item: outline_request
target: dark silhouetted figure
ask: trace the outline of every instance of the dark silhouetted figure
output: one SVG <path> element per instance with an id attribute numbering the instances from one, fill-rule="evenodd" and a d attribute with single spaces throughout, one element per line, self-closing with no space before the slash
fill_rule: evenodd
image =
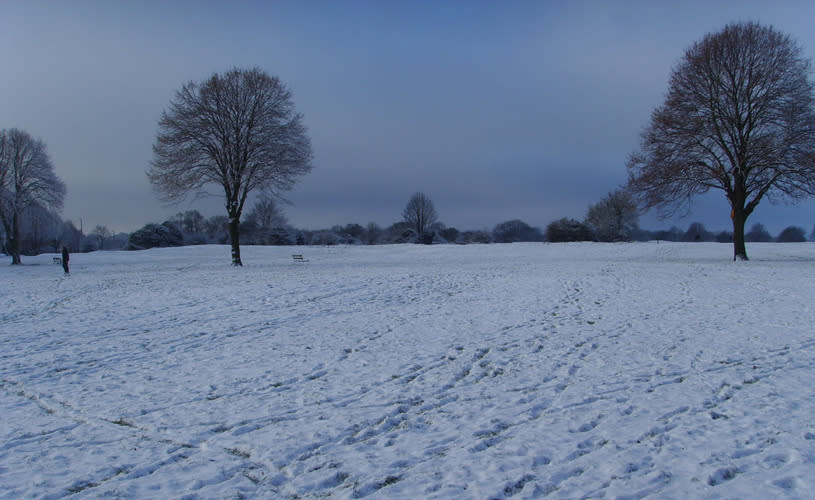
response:
<path id="1" fill-rule="evenodd" d="M 65 274 L 69 274 L 69 254 L 68 250 L 66 246 L 63 246 L 62 251 L 62 266 L 64 270 Z"/>

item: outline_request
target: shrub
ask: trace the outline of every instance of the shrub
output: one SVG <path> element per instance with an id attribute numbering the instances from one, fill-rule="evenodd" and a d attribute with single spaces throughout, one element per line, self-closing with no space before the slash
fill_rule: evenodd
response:
<path id="1" fill-rule="evenodd" d="M 722 231 L 717 234 L 715 238 L 717 242 L 722 243 L 732 243 L 733 241 L 733 233 L 728 231 Z"/>
<path id="2" fill-rule="evenodd" d="M 183 246 L 184 242 L 184 236 L 176 225 L 168 221 L 160 225 L 152 224 L 147 224 L 142 228 L 131 234 L 126 247 L 127 250 L 138 250 L 159 247 L 172 247 Z"/>
<path id="3" fill-rule="evenodd" d="M 713 237 L 711 233 L 707 231 L 704 225 L 698 222 L 695 222 L 690 225 L 688 229 L 682 237 L 682 241 L 687 242 L 693 242 L 712 241 Z"/>
<path id="4" fill-rule="evenodd" d="M 497 224 L 492 232 L 492 238 L 495 243 L 525 242 L 544 241 L 544 237 L 538 228 L 534 228 L 522 221 L 517 219 Z"/>
<path id="5" fill-rule="evenodd" d="M 772 237 L 762 224 L 756 222 L 751 228 L 745 235 L 745 242 L 769 242 L 774 241 Z"/>
<path id="6" fill-rule="evenodd" d="M 777 242 L 787 243 L 794 242 L 794 243 L 806 241 L 805 233 L 804 229 L 799 227 L 793 226 L 789 226 L 782 231 L 778 237 Z"/>
<path id="7" fill-rule="evenodd" d="M 564 218 L 550 223 L 546 229 L 546 241 L 553 242 L 592 241 L 593 237 L 591 229 L 584 223 L 574 219 Z"/>

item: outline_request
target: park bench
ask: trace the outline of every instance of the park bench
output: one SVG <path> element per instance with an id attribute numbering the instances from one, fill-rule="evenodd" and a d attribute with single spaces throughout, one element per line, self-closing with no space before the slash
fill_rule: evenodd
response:
<path id="1" fill-rule="evenodd" d="M 53 264 L 57 265 L 61 265 L 62 263 L 62 258 L 60 257 L 53 257 Z"/>
<path id="2" fill-rule="evenodd" d="M 294 254 L 293 253 L 292 258 L 295 263 L 303 263 L 309 261 L 305 259 L 304 258 L 302 254 Z"/>

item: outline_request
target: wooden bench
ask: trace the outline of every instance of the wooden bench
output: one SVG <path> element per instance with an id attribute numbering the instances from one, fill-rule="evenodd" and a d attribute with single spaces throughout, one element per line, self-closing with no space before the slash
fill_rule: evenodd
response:
<path id="1" fill-rule="evenodd" d="M 57 265 L 61 265 L 62 263 L 62 258 L 60 257 L 53 257 L 53 264 Z"/>
<path id="2" fill-rule="evenodd" d="M 294 254 L 293 253 L 292 258 L 295 263 L 301 263 L 308 262 L 308 260 L 304 258 L 302 254 Z"/>

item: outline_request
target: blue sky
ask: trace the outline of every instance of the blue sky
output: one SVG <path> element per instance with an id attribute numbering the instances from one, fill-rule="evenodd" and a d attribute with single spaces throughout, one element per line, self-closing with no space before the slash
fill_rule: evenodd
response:
<path id="1" fill-rule="evenodd" d="M 625 163 L 651 113 L 663 99 L 670 71 L 691 43 L 733 21 L 756 20 L 794 36 L 809 57 L 815 57 L 815 3 L 734 1 L 642 2 L 320 1 L 218 2 L 214 1 L 52 2 L 25 1 L 5 3 L 0 21 L 0 42 L 4 47 L 0 80 L 0 128 L 19 127 L 46 142 L 58 174 L 69 187 L 63 217 L 90 228 L 99 223 L 117 231 L 131 231 L 148 222 L 159 222 L 176 212 L 196 208 L 208 216 L 224 212 L 216 185 L 213 198 L 164 207 L 153 193 L 145 176 L 160 114 L 183 83 L 236 67 L 258 67 L 281 78 L 292 90 L 296 107 L 305 117 L 315 152 L 314 169 L 287 197 L 295 204 L 285 209 L 292 224 L 309 229 L 372 221 L 385 226 L 397 221 L 412 192 L 423 191 L 433 200 L 443 222 L 461 229 L 481 229 L 515 217 L 539 227 L 561 217 L 583 218 L 589 205 L 626 180 Z M 660 221 L 647 213 L 640 222 L 651 229 L 702 221 L 710 229 L 727 229 L 730 222 L 724 196 L 717 192 L 697 202 L 691 214 L 682 220 Z M 791 207 L 763 202 L 748 223 L 763 222 L 773 234 L 794 223 L 809 231 L 815 223 L 815 201 Z"/>

